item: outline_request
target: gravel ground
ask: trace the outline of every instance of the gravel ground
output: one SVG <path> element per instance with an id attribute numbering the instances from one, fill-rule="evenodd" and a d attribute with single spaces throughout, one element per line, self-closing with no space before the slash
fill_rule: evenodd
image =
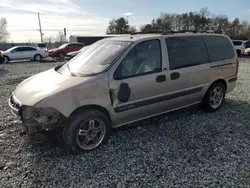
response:
<path id="1" fill-rule="evenodd" d="M 4 65 L 0 66 L 0 169 L 0 187 L 4 188 L 13 187 L 118 187 L 190 187 L 220 187 L 249 187 L 250 183 L 250 87 L 250 59 L 241 58 L 240 72 L 237 87 L 232 93 L 228 95 L 226 101 L 221 110 L 215 113 L 205 113 L 197 107 L 192 107 L 167 114 L 167 117 L 159 117 L 141 122 L 136 125 L 116 130 L 112 134 L 107 144 L 92 152 L 80 155 L 73 155 L 64 150 L 62 145 L 55 142 L 32 145 L 28 144 L 26 136 L 20 135 L 21 130 L 21 123 L 12 116 L 8 107 L 7 100 L 9 94 L 22 79 L 33 74 L 37 73 L 55 66 L 57 63 L 28 63 Z"/>

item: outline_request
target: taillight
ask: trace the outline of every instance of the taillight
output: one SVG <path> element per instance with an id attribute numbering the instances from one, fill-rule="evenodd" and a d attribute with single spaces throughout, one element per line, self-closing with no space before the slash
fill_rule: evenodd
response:
<path id="1" fill-rule="evenodd" d="M 237 59 L 236 72 L 236 77 L 238 75 L 239 69 L 239 60 Z"/>

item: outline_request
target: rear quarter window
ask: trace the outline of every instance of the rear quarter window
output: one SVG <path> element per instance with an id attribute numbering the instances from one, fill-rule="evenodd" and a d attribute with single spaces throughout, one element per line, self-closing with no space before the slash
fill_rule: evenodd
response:
<path id="1" fill-rule="evenodd" d="M 210 61 L 211 62 L 219 61 L 234 58 L 235 56 L 235 50 L 230 41 L 226 37 L 222 36 L 203 36 L 208 52 L 209 53 Z"/>

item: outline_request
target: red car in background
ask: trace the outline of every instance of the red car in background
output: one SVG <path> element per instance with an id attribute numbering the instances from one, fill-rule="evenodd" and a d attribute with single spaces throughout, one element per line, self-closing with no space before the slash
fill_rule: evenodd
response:
<path id="1" fill-rule="evenodd" d="M 1 50 L 0 51 L 0 64 L 3 64 L 5 60 L 5 59 Z"/>
<path id="2" fill-rule="evenodd" d="M 64 44 L 57 48 L 49 50 L 49 56 L 53 58 L 55 58 L 64 59 L 64 58 L 67 54 L 68 53 L 76 51 L 78 51 L 85 46 L 83 43 L 67 43 L 65 44 Z"/>

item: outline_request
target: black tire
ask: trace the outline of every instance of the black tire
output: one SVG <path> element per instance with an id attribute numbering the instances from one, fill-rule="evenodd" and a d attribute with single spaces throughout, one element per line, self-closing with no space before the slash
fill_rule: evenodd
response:
<path id="1" fill-rule="evenodd" d="M 4 64 L 5 64 L 9 63 L 10 59 L 8 56 L 4 56 Z"/>
<path id="2" fill-rule="evenodd" d="M 238 57 L 240 57 L 241 53 L 241 51 L 240 50 L 236 50 L 237 52 Z"/>
<path id="3" fill-rule="evenodd" d="M 206 94 L 203 99 L 202 104 L 202 108 L 207 111 L 214 112 L 218 110 L 219 110 L 223 103 L 225 98 L 226 90 L 226 89 L 223 83 L 219 82 L 217 82 L 213 84 L 208 90 Z M 215 89 L 219 89 L 222 93 L 221 95 L 222 99 L 221 100 L 218 104 L 219 105 L 212 105 L 213 101 L 211 98 L 214 98 L 211 96 L 215 93 L 213 93 Z"/>
<path id="4" fill-rule="evenodd" d="M 36 54 L 34 57 L 34 61 L 41 61 L 42 60 L 42 56 L 40 54 Z"/>
<path id="5" fill-rule="evenodd" d="M 59 53 L 58 56 L 58 60 L 60 61 L 64 61 L 65 59 L 65 55 L 63 53 Z"/>
<path id="6" fill-rule="evenodd" d="M 74 153 L 81 153 L 91 151 L 97 148 L 107 140 L 109 136 L 111 128 L 110 127 L 110 123 L 109 119 L 103 112 L 96 110 L 88 110 L 84 111 L 80 111 L 72 115 L 69 119 L 69 121 L 67 125 L 64 129 L 63 137 L 65 145 L 67 149 Z M 93 132 L 98 129 L 94 129 L 92 133 L 88 132 L 89 130 L 84 129 L 84 134 L 86 134 L 86 136 L 81 136 L 79 134 L 80 128 L 84 125 L 90 124 L 90 121 L 95 121 L 96 123 L 101 122 L 100 127 L 102 127 L 103 133 L 100 134 L 100 137 L 101 138 L 97 139 L 97 143 L 91 147 L 84 146 L 79 142 L 81 142 L 80 138 L 83 137 L 85 138 L 85 140 L 93 141 L 92 139 L 97 136 L 98 133 L 93 133 Z M 93 138 L 89 140 L 89 136 Z M 93 134 L 97 134 L 94 137 Z"/>
<path id="7" fill-rule="evenodd" d="M 3 64 L 5 60 L 6 59 L 2 56 L 0 56 L 0 64 Z"/>

